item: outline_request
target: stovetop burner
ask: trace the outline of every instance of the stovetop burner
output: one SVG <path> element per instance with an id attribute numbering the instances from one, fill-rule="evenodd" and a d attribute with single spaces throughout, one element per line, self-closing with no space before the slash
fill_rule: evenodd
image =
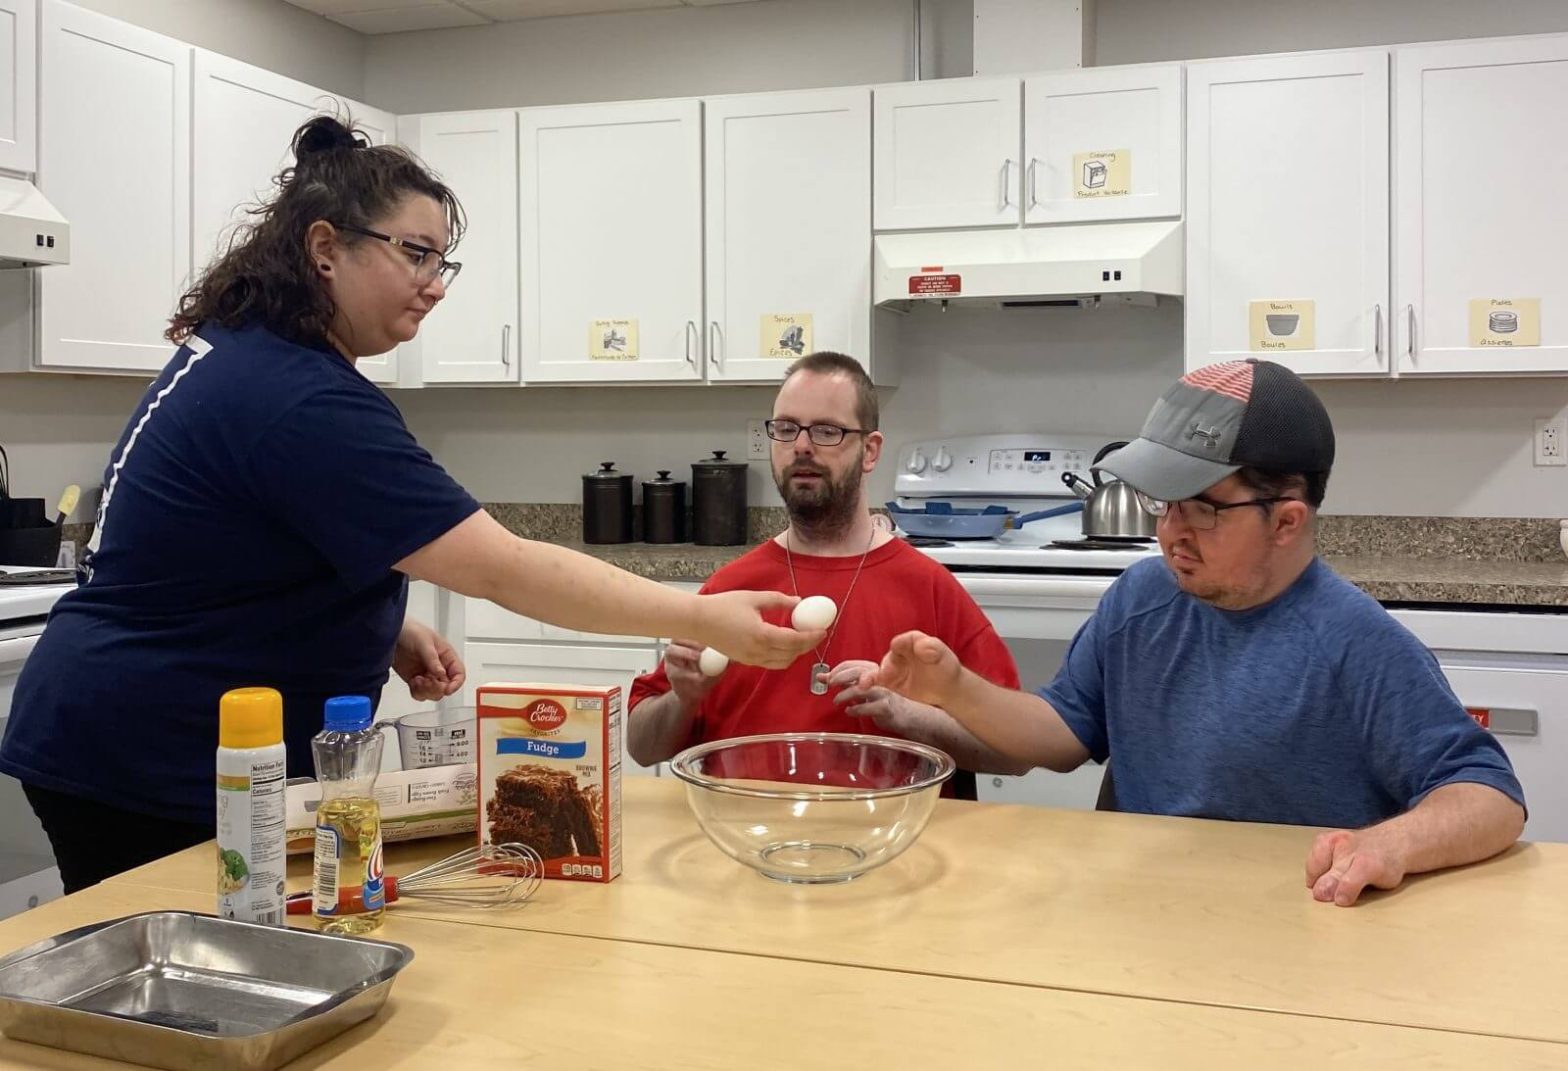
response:
<path id="1" fill-rule="evenodd" d="M 1049 544 L 1050 548 L 1085 551 L 1123 551 L 1142 548 L 1151 544 L 1154 540 L 1132 539 L 1111 540 L 1090 538 L 1083 538 L 1072 540 L 1056 540 Z"/>
<path id="2" fill-rule="evenodd" d="M 911 547 L 927 549 L 949 547 L 955 545 L 952 541 L 930 537 L 912 536 L 906 535 L 902 537 Z"/>

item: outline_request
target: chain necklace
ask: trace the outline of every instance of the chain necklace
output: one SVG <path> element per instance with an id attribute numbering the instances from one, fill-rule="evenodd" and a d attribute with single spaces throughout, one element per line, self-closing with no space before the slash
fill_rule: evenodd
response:
<path id="1" fill-rule="evenodd" d="M 831 669 L 826 656 L 847 607 L 876 536 L 877 528 L 873 525 L 868 541 L 834 621 L 822 646 L 815 650 L 816 660 L 810 671 L 810 692 L 814 695 L 826 695 L 828 688 L 825 676 Z M 800 595 L 793 565 L 789 529 L 786 529 L 785 538 L 786 557 L 793 595 L 799 599 Z"/>

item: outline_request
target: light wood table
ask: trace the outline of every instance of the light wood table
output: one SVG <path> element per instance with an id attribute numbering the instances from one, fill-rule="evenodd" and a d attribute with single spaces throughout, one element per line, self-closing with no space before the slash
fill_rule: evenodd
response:
<path id="1" fill-rule="evenodd" d="M 624 876 L 607 885 L 547 881 L 532 903 L 516 911 L 461 913 L 404 902 L 392 910 L 401 917 L 456 918 L 486 926 L 1116 995 L 1568 1043 L 1568 908 L 1568 846 L 1525 844 L 1486 864 L 1415 879 L 1348 910 L 1313 901 L 1304 883 L 1304 861 L 1312 829 L 943 801 L 919 841 L 894 862 L 842 887 L 795 887 L 769 881 L 722 855 L 696 827 L 678 782 L 629 777 L 624 793 Z M 210 893 L 211 846 L 199 847 L 112 879 L 117 883 Z M 461 839 L 388 846 L 388 871 L 400 874 L 465 844 Z M 296 860 L 298 887 L 308 884 L 308 858 Z"/>
<path id="2" fill-rule="evenodd" d="M 378 1016 L 289 1065 L 291 1071 L 379 1068 L 454 1070 L 529 1067 L 704 1069 L 766 1068 L 815 1069 L 894 1065 L 912 1068 L 973 1069 L 1048 1065 L 1057 1069 L 1158 1068 L 1174 1071 L 1320 1071 L 1324 1068 L 1562 1069 L 1568 1053 L 1563 1045 L 1111 996 L 655 945 L 501 929 L 417 917 L 395 909 L 377 937 L 414 947 L 415 960 L 395 981 L 388 1004 Z M 94 921 L 152 910 L 211 910 L 213 896 L 114 882 L 0 922 L 0 950 L 7 951 Z M 0 1065 L 8 1069 L 91 1071 L 127 1065 L 0 1039 Z"/>

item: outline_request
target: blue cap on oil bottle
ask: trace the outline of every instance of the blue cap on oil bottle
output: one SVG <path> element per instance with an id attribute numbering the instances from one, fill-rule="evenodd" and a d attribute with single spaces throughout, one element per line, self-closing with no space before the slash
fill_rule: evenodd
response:
<path id="1" fill-rule="evenodd" d="M 369 698 L 363 695 L 336 696 L 327 700 L 324 712 L 324 728 L 329 731 L 355 732 L 370 728 L 373 720 L 373 712 Z"/>

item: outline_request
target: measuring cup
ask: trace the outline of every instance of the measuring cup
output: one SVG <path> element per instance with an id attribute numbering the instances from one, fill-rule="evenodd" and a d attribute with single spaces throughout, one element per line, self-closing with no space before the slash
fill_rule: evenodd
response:
<path id="1" fill-rule="evenodd" d="M 402 765 L 404 770 L 475 762 L 477 729 L 476 710 L 472 707 L 456 707 L 415 712 L 395 719 Z"/>

